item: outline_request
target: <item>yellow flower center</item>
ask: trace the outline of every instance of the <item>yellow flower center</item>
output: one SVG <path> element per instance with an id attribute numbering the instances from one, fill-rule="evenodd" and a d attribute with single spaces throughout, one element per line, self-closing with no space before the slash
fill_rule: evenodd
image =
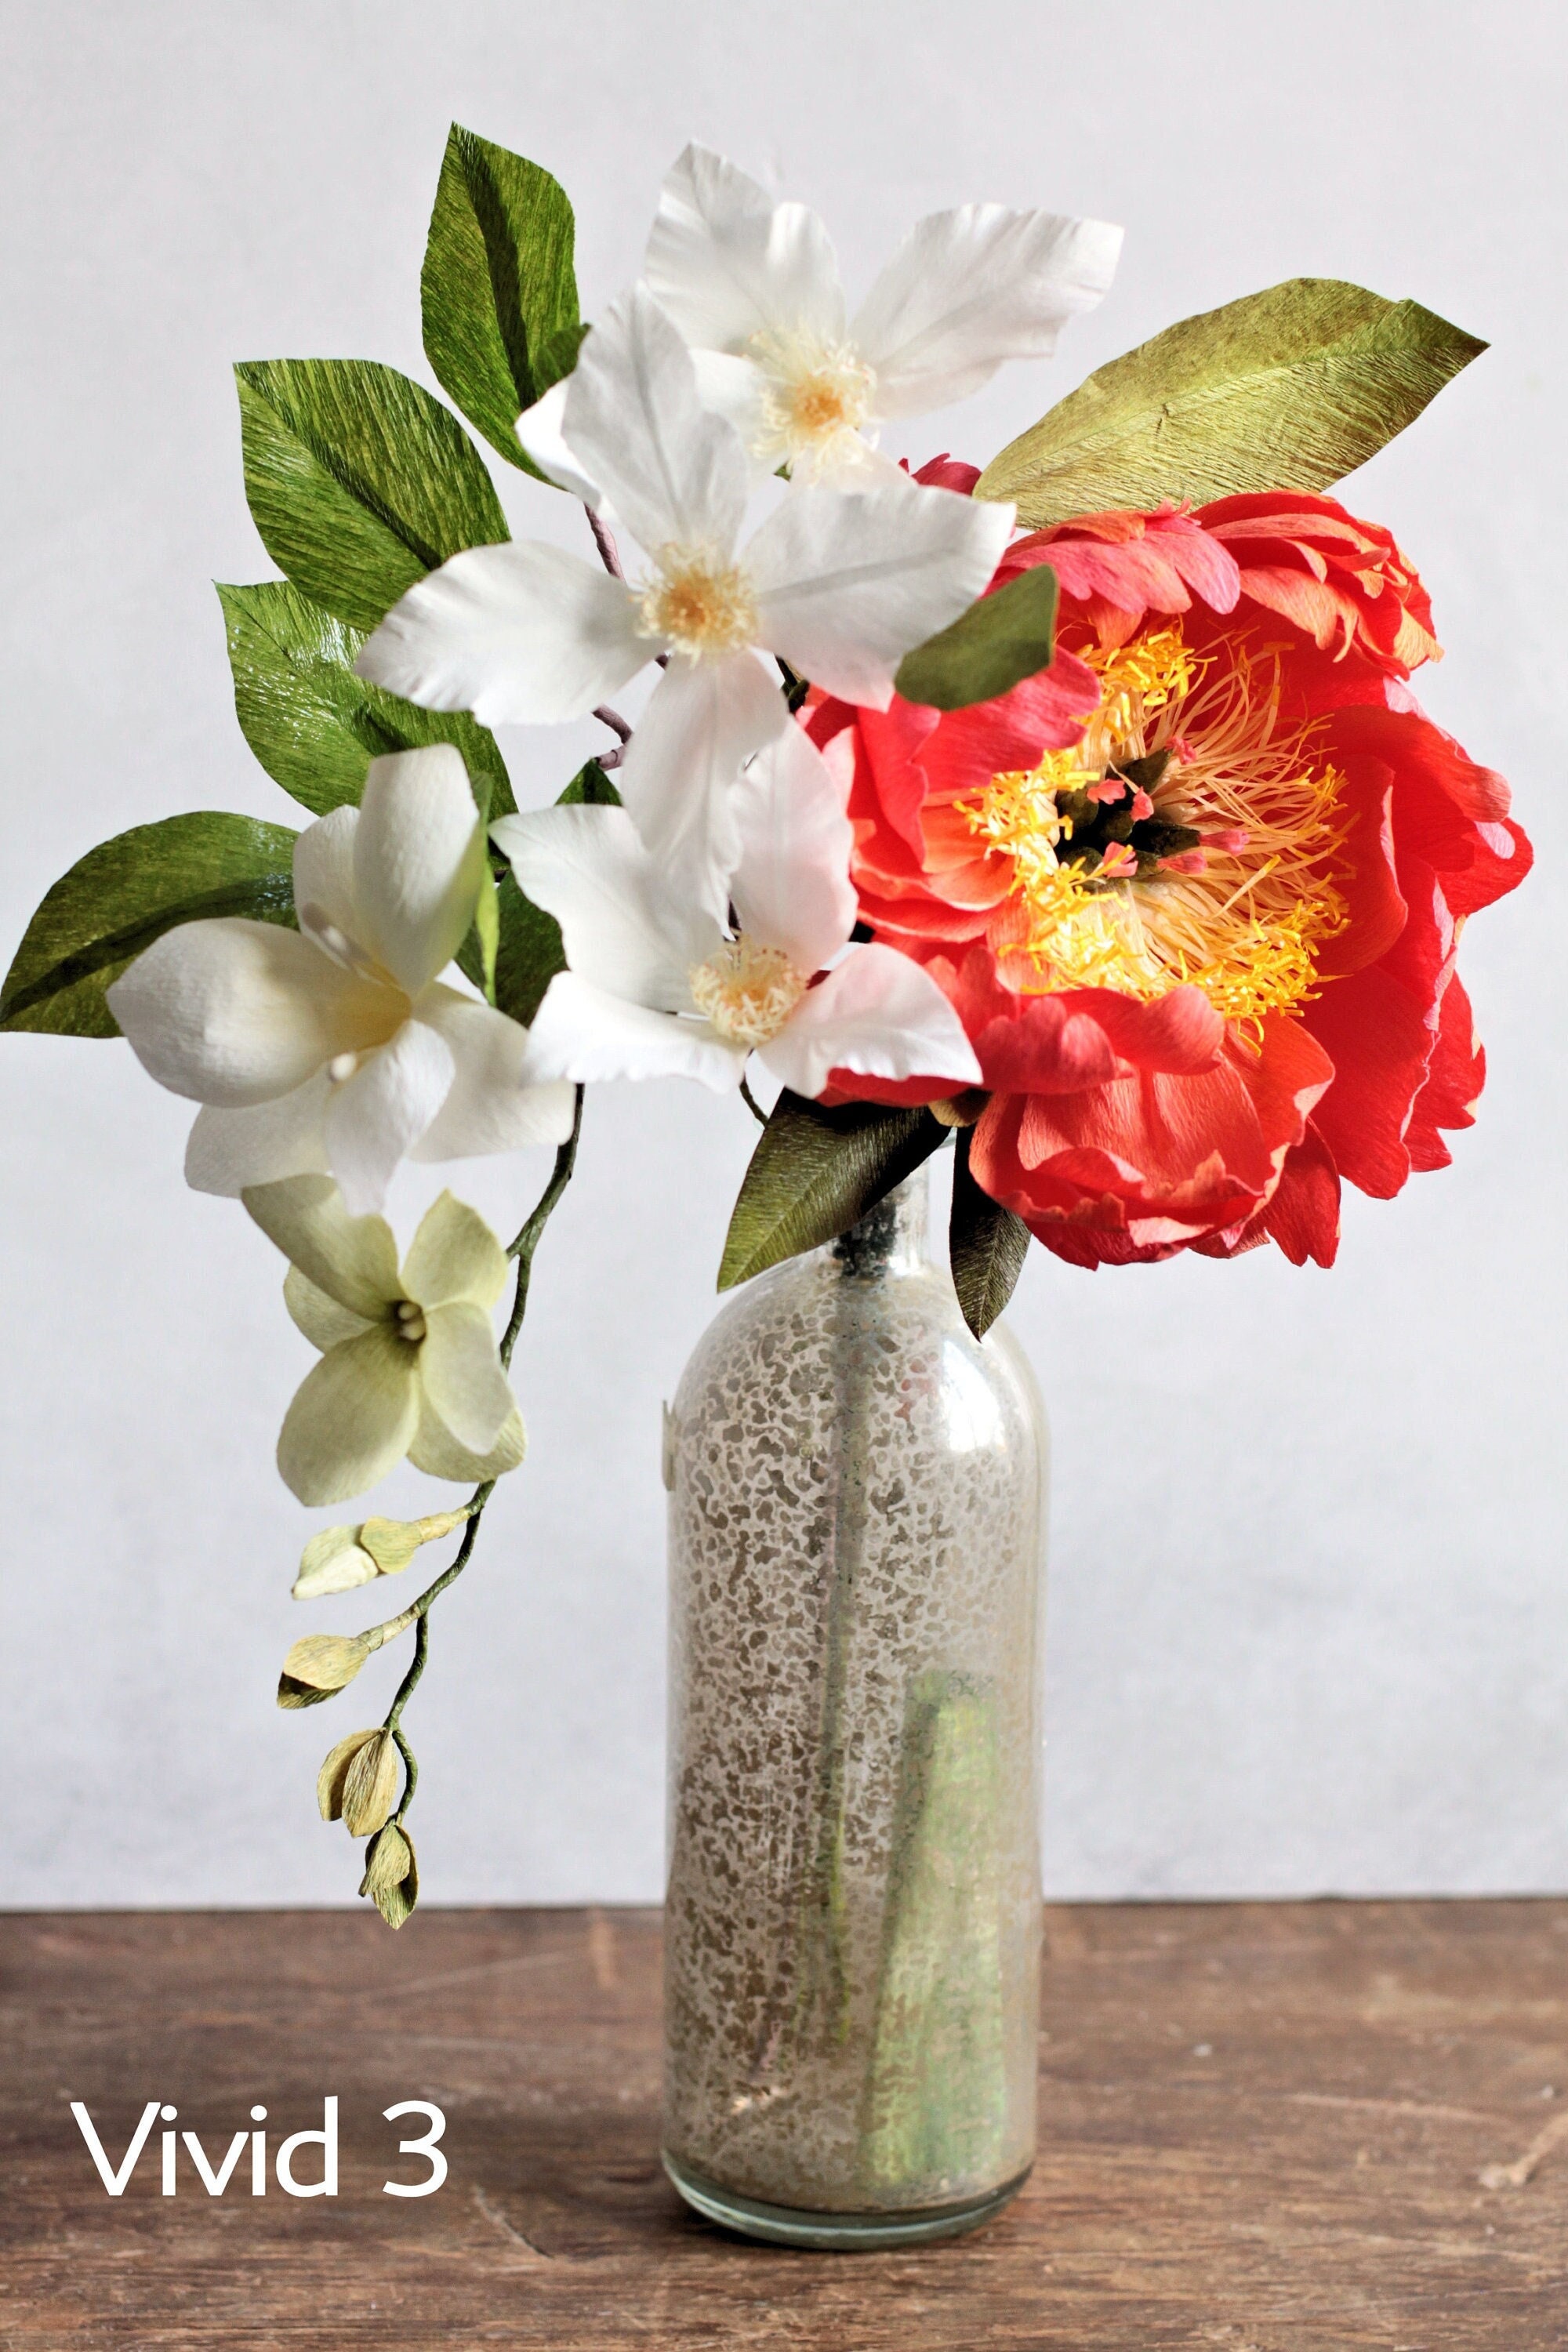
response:
<path id="1" fill-rule="evenodd" d="M 999 774 L 974 801 L 958 803 L 974 834 L 1013 863 L 1015 905 L 1002 957 L 1026 962 L 1026 993 L 1100 985 L 1149 1001 L 1184 982 L 1197 985 L 1229 1023 L 1255 1027 L 1266 1012 L 1293 1012 L 1316 992 L 1316 954 L 1350 919 L 1331 870 L 1344 836 L 1340 774 L 1314 753 L 1315 728 L 1282 721 L 1278 648 L 1238 644 L 1226 669 L 1194 656 L 1172 625 L 1106 651 L 1090 646 L 1082 656 L 1102 679 L 1102 700 L 1073 748 L 1047 753 L 1031 772 Z"/>
<path id="2" fill-rule="evenodd" d="M 747 350 L 763 371 L 765 381 L 755 455 L 814 471 L 833 455 L 845 438 L 856 436 L 871 415 L 876 386 L 875 373 L 849 345 L 823 343 L 813 338 L 764 331 L 752 337 Z"/>
<path id="3" fill-rule="evenodd" d="M 690 969 L 689 983 L 694 1004 L 725 1042 L 752 1048 L 766 1045 L 779 1033 L 806 990 L 808 975 L 802 974 L 781 950 L 754 942 L 744 935 L 723 945 L 708 961 Z"/>
<path id="4" fill-rule="evenodd" d="M 741 567 L 724 563 L 708 551 L 667 548 L 658 554 L 658 573 L 638 599 L 646 635 L 664 638 L 690 661 L 731 651 L 753 642 L 757 625 L 754 604 L 747 578 Z"/>

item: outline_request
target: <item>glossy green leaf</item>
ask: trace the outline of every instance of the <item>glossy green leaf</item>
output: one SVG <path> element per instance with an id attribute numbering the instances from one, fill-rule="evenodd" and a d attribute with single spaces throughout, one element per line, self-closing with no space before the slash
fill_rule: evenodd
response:
<path id="1" fill-rule="evenodd" d="M 900 663 L 894 682 L 904 699 L 952 712 L 994 698 L 1050 665 L 1053 656 L 1058 596 L 1057 576 L 1048 565 L 1036 565 L 992 593 L 982 597 L 947 627 L 912 650 Z"/>
<path id="2" fill-rule="evenodd" d="M 185 814 L 137 827 L 95 847 L 48 891 L 28 926 L 0 994 L 0 1028 L 107 1038 L 120 1034 L 104 993 L 134 958 L 177 923 L 237 915 L 292 926 L 294 919 L 291 867 L 292 831 L 222 811 Z"/>
<path id="3" fill-rule="evenodd" d="M 845 1233 L 938 1149 L 948 1132 L 926 1108 L 904 1109 L 858 1102 L 831 1108 L 796 1097 L 786 1089 L 780 1097 L 756 1146 L 738 1196 L 724 1246 L 717 1286 L 722 1291 L 793 1255 L 820 1245 Z"/>
<path id="4" fill-rule="evenodd" d="M 370 630 L 416 580 L 463 548 L 507 540 L 508 527 L 485 465 L 456 418 L 420 386 L 390 367 L 366 362 L 300 360 L 241 363 L 237 368 L 247 497 L 260 536 L 278 567 L 312 601 L 355 626 Z"/>
<path id="5" fill-rule="evenodd" d="M 502 1011 L 526 1026 L 531 1022 L 552 978 L 567 967 L 561 932 L 555 919 L 527 899 L 509 868 L 498 878 L 496 902 L 497 926 L 493 1002 Z M 595 761 L 589 761 L 559 795 L 558 804 L 619 805 L 619 796 L 610 778 Z M 477 931 L 471 931 L 458 960 L 463 971 L 479 987 L 485 984 L 484 950 Z"/>
<path id="6" fill-rule="evenodd" d="M 1487 346 L 1411 300 L 1394 302 L 1342 281 L 1299 278 L 1181 322 L 1105 366 L 992 460 L 979 479 L 976 495 L 1017 502 L 1020 521 L 1034 528 L 1113 508 L 1151 509 L 1166 499 L 1199 503 L 1231 493 L 1285 488 L 1321 492 L 1363 462 L 1415 418 L 1438 389 Z"/>
<path id="7" fill-rule="evenodd" d="M 426 710 L 356 677 L 352 669 L 365 635 L 317 605 L 285 580 L 246 586 L 220 585 L 239 724 L 252 751 L 270 776 L 296 800 L 317 814 L 359 801 L 372 758 L 438 742 L 453 743 L 463 755 L 481 813 L 488 820 L 511 812 L 515 805 L 504 762 L 493 736 L 468 714 Z"/>
<path id="8" fill-rule="evenodd" d="M 950 1260 L 955 1289 L 966 1322 L 976 1338 L 982 1338 L 1007 1305 L 1023 1268 L 1031 1237 L 1028 1227 L 1015 1213 L 981 1190 L 970 1169 L 971 1128 L 957 1130 L 949 1238 Z"/>
<path id="9" fill-rule="evenodd" d="M 497 451 L 514 465 L 538 474 L 515 436 L 516 418 L 574 366 L 581 333 L 574 262 L 574 225 L 572 205 L 558 183 L 542 168 L 454 123 L 444 156 L 421 278 L 424 343 L 432 369 L 447 392 Z"/>

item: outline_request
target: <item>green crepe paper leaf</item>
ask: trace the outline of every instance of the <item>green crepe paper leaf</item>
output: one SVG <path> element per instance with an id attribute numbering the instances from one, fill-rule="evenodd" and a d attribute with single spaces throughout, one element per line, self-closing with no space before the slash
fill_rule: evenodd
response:
<path id="1" fill-rule="evenodd" d="M 105 1001 L 105 991 L 163 931 L 194 919 L 238 916 L 293 926 L 292 831 L 226 812 L 185 814 L 134 828 L 92 849 L 53 886 L 32 918 L 0 993 L 0 1029 L 109 1038 L 121 1034 Z"/>
<path id="2" fill-rule="evenodd" d="M 970 1171 L 971 1129 L 957 1131 L 949 1239 L 951 1271 L 964 1319 L 976 1339 L 980 1339 L 1005 1308 L 1023 1268 L 1032 1235 L 1021 1218 L 984 1192 Z"/>
<path id="3" fill-rule="evenodd" d="M 496 880 L 488 860 L 482 869 L 473 926 L 476 938 L 480 972 L 479 984 L 488 1002 L 494 1007 L 496 1001 L 496 975 L 500 920 Z"/>
<path id="4" fill-rule="evenodd" d="M 1409 299 L 1395 303 L 1342 280 L 1296 278 L 1181 322 L 1101 368 L 990 463 L 975 488 L 979 497 L 1016 500 L 1020 522 L 1035 529 L 1114 508 L 1152 509 L 1166 499 L 1201 503 L 1226 494 L 1275 488 L 1324 491 L 1408 425 L 1446 383 L 1487 346 Z"/>
<path id="5" fill-rule="evenodd" d="M 907 654 L 896 672 L 895 686 L 903 699 L 951 712 L 992 699 L 1051 665 L 1058 592 L 1056 573 L 1046 564 L 1026 571 L 999 590 L 976 601 L 952 624 Z"/>
<path id="6" fill-rule="evenodd" d="M 526 898 L 509 868 L 496 879 L 498 933 L 492 1003 L 525 1026 L 531 1023 L 552 979 L 567 966 L 557 920 Z M 619 795 L 609 775 L 591 759 L 559 795 L 558 805 L 619 805 Z M 477 987 L 485 985 L 482 949 L 476 932 L 471 930 L 458 957 L 459 966 Z"/>
<path id="7" fill-rule="evenodd" d="M 368 766 L 374 757 L 445 741 L 457 746 L 464 759 L 481 814 L 488 821 L 516 807 L 506 768 L 494 737 L 467 713 L 426 710 L 353 676 L 353 667 L 366 635 L 317 605 L 287 580 L 244 586 L 218 584 L 233 676 L 237 715 L 247 740 L 264 769 L 292 797 L 318 815 L 360 800 Z"/>
<path id="8" fill-rule="evenodd" d="M 465 548 L 507 541 L 508 528 L 487 469 L 458 422 L 428 393 L 393 368 L 368 362 L 300 360 L 239 363 L 237 368 L 247 497 L 262 541 L 279 569 L 310 599 L 356 627 L 371 630 L 424 574 Z"/>
<path id="9" fill-rule="evenodd" d="M 783 1260 L 831 1241 L 850 1228 L 940 1147 L 949 1132 L 926 1108 L 905 1109 L 859 1102 L 829 1108 L 785 1090 L 780 1096 L 756 1146 L 738 1196 L 724 1245 L 717 1286 L 723 1291 Z"/>
<path id="10" fill-rule="evenodd" d="M 454 123 L 445 152 L 421 276 L 424 347 L 437 377 L 452 399 L 502 457 L 543 480 L 515 436 L 517 417 L 574 366 L 582 335 L 574 265 L 574 224 L 572 205 L 559 184 L 543 169 Z"/>

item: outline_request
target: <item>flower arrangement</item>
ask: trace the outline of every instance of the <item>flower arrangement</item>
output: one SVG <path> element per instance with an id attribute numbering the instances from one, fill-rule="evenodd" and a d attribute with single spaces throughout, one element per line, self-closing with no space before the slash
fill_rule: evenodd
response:
<path id="1" fill-rule="evenodd" d="M 0 994 L 0 1027 L 126 1039 L 155 1080 L 198 1104 L 184 1170 L 196 1189 L 236 1197 L 287 1260 L 286 1308 L 320 1357 L 286 1413 L 277 1460 L 303 1505 L 344 1503 L 400 1464 L 472 1489 L 456 1507 L 323 1529 L 306 1544 L 293 1592 L 307 1601 L 404 1572 L 425 1544 L 458 1538 L 451 1559 L 407 1607 L 353 1637 L 307 1636 L 284 1659 L 278 1702 L 295 1709 L 331 1698 L 375 1650 L 412 1631 L 412 1660 L 383 1723 L 339 1740 L 320 1769 L 320 1811 L 369 1841 L 363 1889 L 395 1927 L 417 1901 L 406 1706 L 426 1666 L 432 1604 L 470 1559 L 491 1490 L 525 1454 L 509 1374 L 538 1244 L 573 1172 L 589 1085 L 677 1074 L 739 1095 L 763 1124 L 721 1255 L 721 1288 L 842 1234 L 951 1137 L 957 1149 L 949 1253 L 961 1306 L 978 1337 L 1006 1304 L 1031 1237 L 1082 1267 L 1278 1245 L 1295 1263 L 1333 1261 L 1342 1181 L 1387 1198 L 1470 1122 L 1485 1070 L 1454 958 L 1465 919 L 1521 881 L 1531 856 L 1502 784 L 1422 713 L 1407 680 L 1438 652 L 1426 591 L 1392 535 L 1329 495 L 1484 347 L 1423 308 L 1335 281 L 1300 278 L 1181 323 L 1099 371 L 981 469 L 942 454 L 911 472 L 879 446 L 879 432 L 973 393 L 1006 362 L 1039 360 L 1110 284 L 1121 233 L 1102 224 L 973 204 L 919 222 L 851 319 L 823 223 L 697 146 L 665 180 L 638 283 L 583 325 L 567 196 L 541 167 L 454 127 L 439 179 L 421 283 L 426 353 L 455 406 L 510 467 L 582 503 L 583 551 L 511 537 L 489 470 L 451 407 L 373 362 L 248 362 L 237 369 L 247 497 L 278 580 L 220 589 L 240 726 L 263 768 L 313 819 L 301 832 L 214 811 L 143 824 L 90 851 L 43 899 Z M 554 1168 L 510 1246 L 445 1192 L 402 1251 L 382 1210 L 396 1166 L 546 1147 Z M 518 812 L 494 727 L 564 724 L 593 713 L 606 741 L 547 809 Z M 652 672 L 635 726 L 611 699 Z M 780 1089 L 765 1112 L 747 1084 L 752 1058 Z"/>

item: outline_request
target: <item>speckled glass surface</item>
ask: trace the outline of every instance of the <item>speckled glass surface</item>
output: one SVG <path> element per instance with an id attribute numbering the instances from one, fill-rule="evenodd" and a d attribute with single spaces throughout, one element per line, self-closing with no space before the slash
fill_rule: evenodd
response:
<path id="1" fill-rule="evenodd" d="M 1034 2155 L 1039 1922 L 1037 1632 L 1046 1478 L 1044 1416 L 1023 1352 L 999 1325 L 980 1343 L 965 1328 L 949 1277 L 925 1256 L 926 1178 L 923 1170 L 843 1240 L 758 1277 L 721 1311 L 689 1361 L 666 1427 L 670 1575 L 670 1803 L 666 1960 L 666 2152 L 678 2179 L 800 2216 L 942 2218 L 1021 2179 Z"/>

